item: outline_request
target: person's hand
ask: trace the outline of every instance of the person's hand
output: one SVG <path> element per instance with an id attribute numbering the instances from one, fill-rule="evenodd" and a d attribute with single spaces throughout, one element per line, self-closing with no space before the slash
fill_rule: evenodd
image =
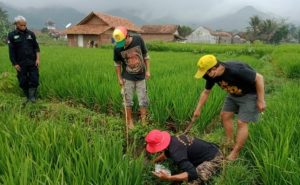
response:
<path id="1" fill-rule="evenodd" d="M 125 83 L 123 78 L 121 78 L 117 81 L 119 81 L 119 84 L 122 88 L 124 86 L 124 82 Z"/>
<path id="2" fill-rule="evenodd" d="M 41 62 L 37 59 L 35 64 L 37 68 L 38 66 L 39 68 L 40 63 Z"/>
<path id="3" fill-rule="evenodd" d="M 169 180 L 169 179 L 171 176 L 166 173 L 162 170 L 158 172 L 156 172 L 152 171 L 152 173 L 160 179 L 163 180 Z"/>
<path id="4" fill-rule="evenodd" d="M 199 117 L 201 113 L 199 109 L 196 109 L 193 114 L 193 118 L 195 119 Z"/>
<path id="5" fill-rule="evenodd" d="M 264 112 L 266 107 L 265 101 L 263 100 L 257 100 L 257 107 L 259 111 L 260 112 Z"/>
<path id="6" fill-rule="evenodd" d="M 146 80 L 150 79 L 150 72 L 147 71 L 145 74 L 145 76 Z"/>
<path id="7" fill-rule="evenodd" d="M 15 65 L 14 66 L 17 71 L 21 71 L 21 67 L 17 64 Z"/>

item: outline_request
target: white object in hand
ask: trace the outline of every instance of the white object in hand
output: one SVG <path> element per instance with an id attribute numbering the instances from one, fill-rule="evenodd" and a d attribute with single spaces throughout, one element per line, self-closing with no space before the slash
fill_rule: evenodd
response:
<path id="1" fill-rule="evenodd" d="M 155 164 L 155 172 L 157 172 L 157 173 L 161 171 L 170 176 L 171 175 L 171 171 L 167 168 L 161 164 Z"/>

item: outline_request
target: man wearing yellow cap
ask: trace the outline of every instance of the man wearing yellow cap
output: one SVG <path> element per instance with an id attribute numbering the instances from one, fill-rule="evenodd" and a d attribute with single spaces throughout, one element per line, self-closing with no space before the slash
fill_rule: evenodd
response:
<path id="1" fill-rule="evenodd" d="M 257 121 L 259 113 L 264 111 L 266 107 L 264 97 L 264 83 L 263 76 L 255 71 L 248 65 L 244 63 L 231 61 L 226 63 L 218 61 L 214 55 L 205 55 L 199 59 L 197 64 L 198 70 L 195 76 L 196 79 L 204 78 L 206 81 L 205 89 L 201 93 L 197 106 L 194 112 L 194 117 L 196 118 L 200 116 L 202 108 L 207 100 L 213 86 L 217 84 L 228 93 L 221 112 L 221 117 L 225 131 L 227 144 L 233 144 L 232 150 L 227 157 L 228 160 L 235 160 L 238 156 L 241 149 L 244 145 L 248 136 L 248 123 Z M 235 140 L 234 142 L 233 125 L 233 119 L 235 113 L 238 117 L 237 124 L 237 131 Z"/>
<path id="2" fill-rule="evenodd" d="M 115 28 L 113 32 L 113 37 L 115 44 L 114 53 L 114 57 L 116 72 L 118 79 L 120 85 L 124 90 L 126 109 L 126 121 L 130 129 L 134 127 L 132 116 L 132 112 L 133 100 L 134 92 L 136 91 L 139 103 L 140 111 L 140 115 L 142 123 L 146 123 L 146 117 L 148 104 L 148 100 L 146 84 L 146 80 L 150 78 L 150 66 L 148 53 L 143 39 L 138 35 L 130 35 L 126 27 L 120 26 Z"/>

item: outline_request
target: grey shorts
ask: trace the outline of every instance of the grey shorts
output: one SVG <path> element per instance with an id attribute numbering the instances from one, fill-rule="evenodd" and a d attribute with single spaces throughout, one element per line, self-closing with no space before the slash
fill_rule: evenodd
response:
<path id="1" fill-rule="evenodd" d="M 229 94 L 226 98 L 222 109 L 222 112 L 233 112 L 237 114 L 238 115 L 238 119 L 244 122 L 255 122 L 258 120 L 259 112 L 257 106 L 257 95 L 255 94 L 247 94 L 243 96 L 239 97 L 236 97 Z"/>
<path id="2" fill-rule="evenodd" d="M 148 98 L 147 94 L 146 81 L 144 80 L 139 81 L 135 81 L 125 80 L 124 91 L 125 95 L 126 105 L 128 107 L 132 107 L 133 105 L 133 100 L 134 94 L 136 91 L 137 95 L 140 108 L 141 107 L 147 107 L 148 105 Z"/>

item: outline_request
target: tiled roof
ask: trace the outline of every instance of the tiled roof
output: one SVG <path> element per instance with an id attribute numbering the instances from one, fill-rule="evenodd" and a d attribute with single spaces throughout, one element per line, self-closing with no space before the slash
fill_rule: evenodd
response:
<path id="1" fill-rule="evenodd" d="M 70 34 L 95 34 L 97 35 L 102 33 L 111 28 L 112 27 L 107 26 L 91 25 L 87 24 L 85 25 L 76 25 L 67 29 L 65 32 L 65 33 Z"/>
<path id="2" fill-rule="evenodd" d="M 113 29 L 118 26 L 124 26 L 130 31 L 138 32 L 142 32 L 142 30 L 127 19 L 115 16 L 113 16 L 105 14 L 98 12 L 92 12 L 76 25 L 69 28 L 65 30 L 65 33 L 70 34 L 100 34 L 104 32 L 109 29 Z M 101 25 L 87 24 L 85 23 L 88 22 L 93 16 L 96 16 L 107 24 L 106 26 Z"/>
<path id="3" fill-rule="evenodd" d="M 177 25 L 145 25 L 140 28 L 143 30 L 143 33 L 149 33 L 166 34 L 173 34 L 177 31 L 178 27 Z"/>

